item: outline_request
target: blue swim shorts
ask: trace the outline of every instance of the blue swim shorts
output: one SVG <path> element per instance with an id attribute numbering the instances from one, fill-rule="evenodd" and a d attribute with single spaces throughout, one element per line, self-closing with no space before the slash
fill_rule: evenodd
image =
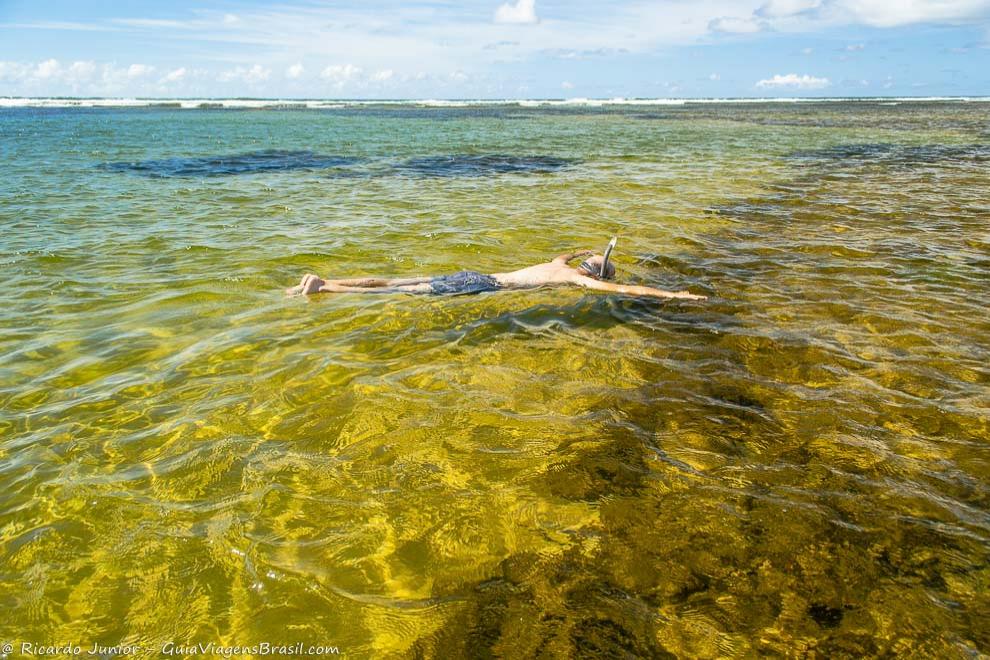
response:
<path id="1" fill-rule="evenodd" d="M 431 293 L 435 295 L 464 295 L 498 290 L 500 286 L 497 280 L 492 276 L 474 271 L 462 271 L 454 274 L 435 277 L 430 280 Z"/>

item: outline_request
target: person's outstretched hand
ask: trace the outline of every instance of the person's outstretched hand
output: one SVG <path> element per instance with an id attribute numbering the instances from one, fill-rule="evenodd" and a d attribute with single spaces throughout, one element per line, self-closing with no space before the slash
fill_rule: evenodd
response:
<path id="1" fill-rule="evenodd" d="M 692 294 L 687 291 L 678 291 L 680 292 L 675 292 L 671 295 L 667 295 L 659 296 L 657 297 L 662 297 L 682 299 L 691 300 L 707 300 L 708 296 Z"/>

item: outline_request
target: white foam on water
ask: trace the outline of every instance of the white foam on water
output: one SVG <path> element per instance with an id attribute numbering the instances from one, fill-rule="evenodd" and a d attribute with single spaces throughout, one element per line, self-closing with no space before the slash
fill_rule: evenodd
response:
<path id="1" fill-rule="evenodd" d="M 0 108 L 30 107 L 49 108 L 109 108 L 154 107 L 185 109 L 220 108 L 229 109 L 340 109 L 350 107 L 382 106 L 443 107 L 453 108 L 487 106 L 550 107 L 558 106 L 587 107 L 620 106 L 682 106 L 692 104 L 763 104 L 796 103 L 851 103 L 862 102 L 885 103 L 938 102 L 990 102 L 990 97 L 866 97 L 786 98 L 782 97 L 750 98 L 630 98 L 618 97 L 607 99 L 586 98 L 554 99 L 453 99 L 392 100 L 286 99 L 229 99 L 107 98 L 52 98 L 0 97 Z"/>

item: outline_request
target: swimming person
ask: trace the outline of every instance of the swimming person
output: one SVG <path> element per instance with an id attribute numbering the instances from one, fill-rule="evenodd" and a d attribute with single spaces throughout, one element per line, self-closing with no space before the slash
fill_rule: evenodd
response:
<path id="1" fill-rule="evenodd" d="M 645 286 L 617 284 L 605 281 L 614 277 L 616 268 L 607 260 L 616 241 L 613 237 L 603 256 L 588 250 L 560 255 L 548 262 L 505 273 L 484 274 L 476 271 L 464 271 L 444 276 L 388 279 L 371 278 L 355 279 L 323 279 L 311 274 L 305 275 L 299 285 L 286 291 L 290 295 L 322 293 L 401 293 L 447 295 L 460 295 L 502 290 L 525 289 L 552 286 L 574 285 L 598 291 L 663 298 L 702 300 L 707 296 L 694 295 L 686 291 L 672 292 Z M 579 257 L 588 257 L 576 269 L 567 263 Z"/>

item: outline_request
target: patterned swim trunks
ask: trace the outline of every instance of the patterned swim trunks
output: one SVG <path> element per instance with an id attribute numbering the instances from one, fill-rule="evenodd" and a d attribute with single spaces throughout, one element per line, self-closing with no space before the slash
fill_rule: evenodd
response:
<path id="1" fill-rule="evenodd" d="M 474 294 L 498 290 L 500 286 L 497 280 L 489 275 L 474 271 L 462 271 L 454 274 L 435 277 L 430 281 L 431 293 L 435 295 L 457 295 Z"/>

